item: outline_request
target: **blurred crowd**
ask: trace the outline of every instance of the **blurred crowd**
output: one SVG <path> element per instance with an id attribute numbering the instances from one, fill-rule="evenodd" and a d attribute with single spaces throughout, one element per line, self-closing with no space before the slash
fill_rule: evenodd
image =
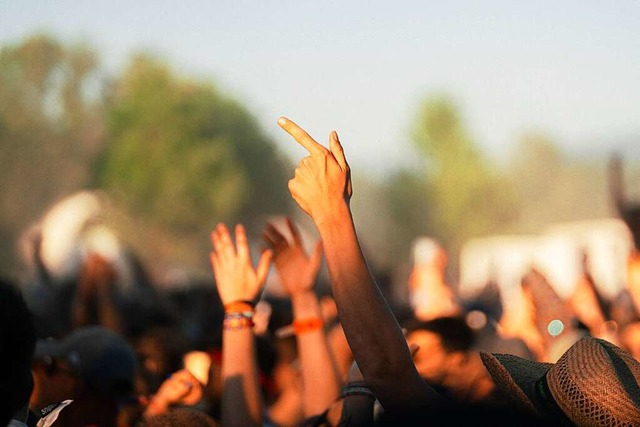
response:
<path id="1" fill-rule="evenodd" d="M 105 228 L 67 225 L 81 222 L 55 220 L 81 214 L 76 206 L 95 209 L 88 192 L 77 197 L 88 202 L 48 214 L 21 244 L 32 268 L 28 280 L 19 283 L 3 277 L 0 287 L 0 426 L 207 426 L 532 425 L 640 425 L 640 254 L 637 247 L 629 251 L 623 292 L 611 299 L 604 296 L 590 273 L 587 256 L 570 297 L 561 298 L 548 278 L 533 266 L 508 299 L 497 283 L 488 283 L 480 292 L 462 297 L 447 279 L 447 252 L 435 239 L 423 238 L 416 242 L 412 271 L 407 283 L 408 301 L 396 301 L 378 286 L 362 254 L 348 204 L 352 193 L 349 167 L 336 132 L 331 133 L 328 148 L 318 143 L 287 118 L 279 120 L 279 125 L 310 153 L 299 164 L 288 187 L 293 198 L 315 223 L 320 238 L 309 246 L 294 221 L 286 219 L 266 223 L 260 239 L 266 250 L 256 255 L 242 224 L 232 229 L 221 223 L 211 232 L 213 279 L 203 282 L 191 280 L 178 286 L 159 287 L 145 270 L 145 266 Z M 262 293 L 270 269 L 274 271 L 282 293 Z M 622 216 L 637 236 L 633 207 L 620 206 Z M 326 263 L 330 283 L 321 283 L 321 264 Z"/>

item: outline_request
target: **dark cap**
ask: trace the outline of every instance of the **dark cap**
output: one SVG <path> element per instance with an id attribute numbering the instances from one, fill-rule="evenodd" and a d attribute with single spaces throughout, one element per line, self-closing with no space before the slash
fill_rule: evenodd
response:
<path id="1" fill-rule="evenodd" d="M 79 376 L 90 390 L 113 397 L 122 397 L 132 390 L 136 365 L 136 360 L 134 351 L 124 339 L 115 333 L 99 326 L 91 326 L 77 329 L 71 334 L 61 340 L 47 339 L 37 341 L 34 359 L 42 359 L 46 357 L 65 361 L 73 372 Z"/>

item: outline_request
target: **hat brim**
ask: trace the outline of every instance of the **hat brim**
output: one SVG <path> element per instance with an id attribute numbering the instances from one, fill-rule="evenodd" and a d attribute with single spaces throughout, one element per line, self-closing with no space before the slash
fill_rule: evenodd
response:
<path id="1" fill-rule="evenodd" d="M 487 370 L 493 379 L 497 387 L 503 391 L 510 398 L 516 401 L 522 408 L 538 415 L 543 414 L 537 400 L 535 389 L 536 382 L 546 374 L 553 364 L 536 362 L 516 356 L 507 354 L 492 354 L 484 352 L 480 352 L 481 358 Z"/>
<path id="2" fill-rule="evenodd" d="M 34 359 L 41 359 L 47 356 L 58 358 L 64 355 L 65 346 L 63 342 L 58 340 L 47 338 L 49 339 L 42 339 L 37 341 L 36 346 L 34 352 Z"/>

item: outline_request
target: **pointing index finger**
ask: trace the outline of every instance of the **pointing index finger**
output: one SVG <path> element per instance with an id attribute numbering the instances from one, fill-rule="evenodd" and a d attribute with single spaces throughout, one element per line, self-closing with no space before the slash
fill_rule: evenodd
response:
<path id="1" fill-rule="evenodd" d="M 325 147 L 318 143 L 305 131 L 294 122 L 284 117 L 280 117 L 278 120 L 278 125 L 288 133 L 311 154 L 324 154 L 327 150 Z"/>

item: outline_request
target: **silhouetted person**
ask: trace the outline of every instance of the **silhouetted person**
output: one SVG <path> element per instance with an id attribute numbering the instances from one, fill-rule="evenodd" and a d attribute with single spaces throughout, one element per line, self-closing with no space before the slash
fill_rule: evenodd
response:
<path id="1" fill-rule="evenodd" d="M 12 420 L 11 426 L 22 426 L 26 424 L 29 417 L 29 399 L 33 386 L 33 380 L 31 372 L 31 362 L 36 339 L 33 318 L 22 297 L 13 285 L 4 279 L 0 279 L 0 426 L 5 426 Z"/>

